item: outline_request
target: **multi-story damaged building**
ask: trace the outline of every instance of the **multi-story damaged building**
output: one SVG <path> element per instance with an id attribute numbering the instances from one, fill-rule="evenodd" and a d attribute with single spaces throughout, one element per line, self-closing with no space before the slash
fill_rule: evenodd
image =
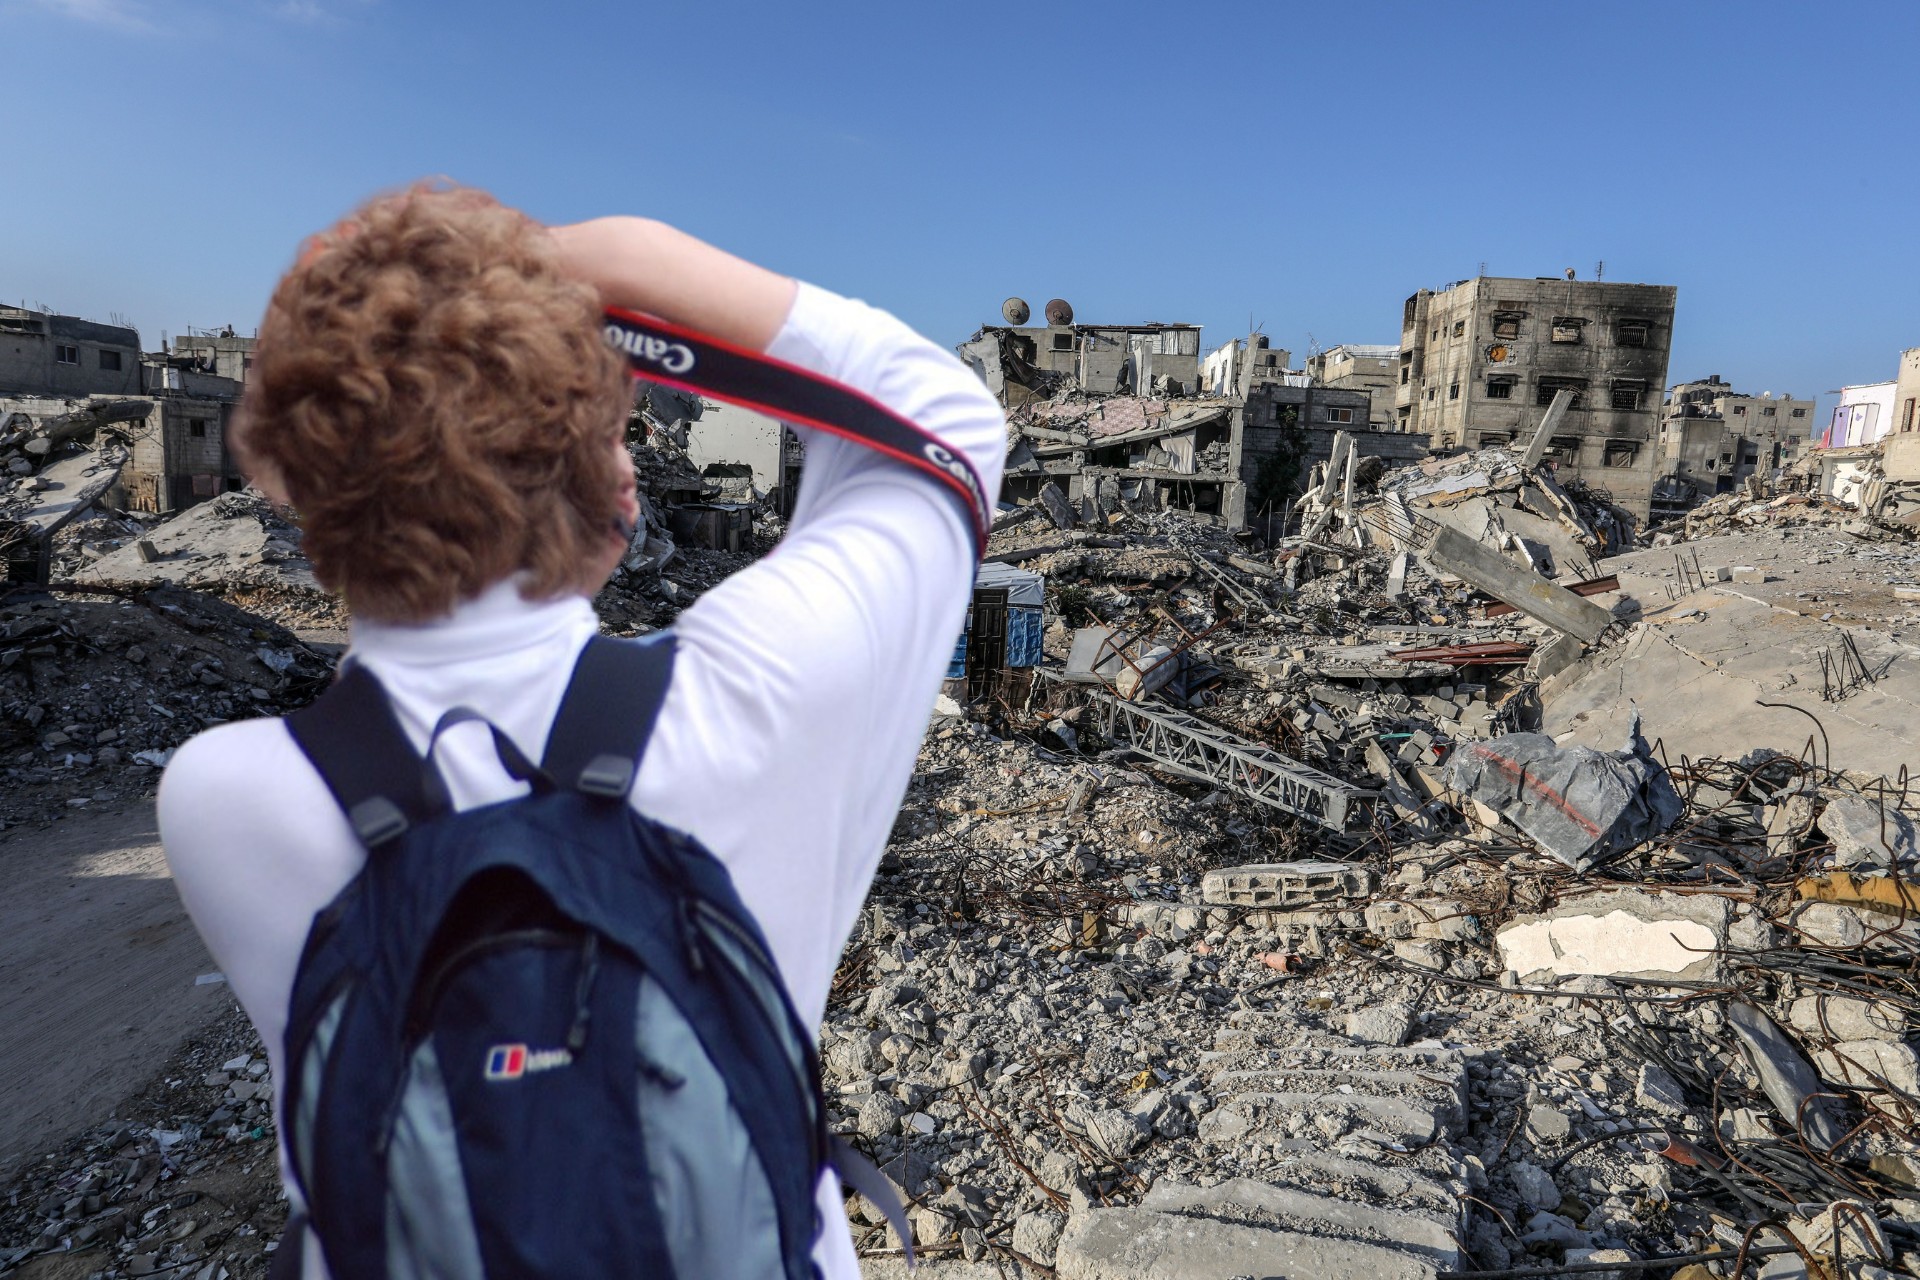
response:
<path id="1" fill-rule="evenodd" d="M 1369 427 L 1378 430 L 1392 430 L 1395 425 L 1395 389 L 1397 385 L 1399 348 L 1391 345 L 1363 344 L 1342 344 L 1307 356 L 1306 369 L 1314 385 L 1333 389 L 1363 391 L 1370 395 Z"/>
<path id="2" fill-rule="evenodd" d="M 141 358 L 145 392 L 155 407 L 139 430 L 131 433 L 131 455 L 121 475 L 116 504 L 137 511 L 172 512 L 246 485 L 245 477 L 228 441 L 244 387 L 243 380 L 211 371 L 220 367 L 220 355 L 215 349 L 185 345 L 187 338 Z M 250 361 L 251 346 L 226 348 L 227 367 L 244 374 Z M 236 339 L 250 345 L 253 339 Z"/>
<path id="3" fill-rule="evenodd" d="M 238 336 L 231 325 L 219 330 L 201 333 L 190 330 L 187 334 L 175 337 L 169 346 L 163 333 L 163 349 L 176 358 L 196 360 L 198 371 L 242 383 L 248 380 L 257 346 L 257 338 Z"/>
<path id="4" fill-rule="evenodd" d="M 1656 517 L 1680 513 L 1716 494 L 1729 492 L 1753 474 L 1769 474 L 1793 463 L 1810 442 L 1815 402 L 1764 392 L 1757 396 L 1738 393 L 1716 374 L 1700 381 L 1675 384 L 1666 398 L 1658 442 L 1659 469 L 1651 506 Z"/>
<path id="5" fill-rule="evenodd" d="M 1560 390 L 1572 393 L 1572 407 L 1549 442 L 1545 457 L 1560 471 L 1607 492 L 1621 505 L 1643 518 L 1648 514 L 1658 465 L 1656 443 L 1660 388 L 1665 387 L 1677 292 L 1673 286 L 1576 280 L 1568 278 L 1476 278 L 1437 292 L 1421 289 L 1404 303 L 1395 406 L 1396 429 L 1431 434 L 1435 449 L 1474 448 L 1526 439 Z"/>
<path id="6" fill-rule="evenodd" d="M 1011 437 L 1003 496 L 1015 501 L 1041 499 L 1095 519 L 1117 510 L 1182 510 L 1238 529 L 1262 517 L 1282 522 L 1312 463 L 1329 457 L 1336 432 L 1368 433 L 1371 398 L 1366 390 L 1315 387 L 1304 371 L 1289 369 L 1290 355 L 1258 334 L 1226 344 L 1199 360 L 1198 328 L 1184 325 L 1061 325 L 1040 328 L 985 326 L 958 350 L 1008 409 Z M 1404 461 L 1425 455 L 1425 437 L 1391 437 L 1394 448 L 1363 444 L 1361 452 Z M 1127 339 L 1131 368 L 1113 365 L 1121 335 Z"/>
<path id="7" fill-rule="evenodd" d="M 140 347 L 137 330 L 126 326 L 94 322 L 74 317 L 16 307 L 0 307 L 0 394 L 75 399 L 96 395 L 137 395 L 141 392 Z"/>

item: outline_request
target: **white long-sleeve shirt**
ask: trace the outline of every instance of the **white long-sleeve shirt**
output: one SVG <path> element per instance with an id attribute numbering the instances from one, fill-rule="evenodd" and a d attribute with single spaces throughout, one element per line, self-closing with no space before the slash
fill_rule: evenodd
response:
<path id="1" fill-rule="evenodd" d="M 976 559 L 966 514 L 937 483 L 860 445 L 808 432 L 806 469 L 789 531 L 773 553 L 711 590 L 677 619 L 678 653 L 671 687 L 631 796 L 635 809 L 698 837 L 729 869 L 740 895 L 759 920 L 802 1018 L 818 1026 L 840 952 L 856 918 L 908 782 L 934 697 L 963 620 Z M 286 1015 L 299 955 L 314 916 L 358 873 L 365 855 L 327 789 L 277 718 L 215 726 L 181 748 L 163 777 L 158 816 L 169 863 L 185 905 L 267 1047 L 277 1097 L 284 1096 Z M 417 750 L 447 708 L 472 706 L 538 760 L 576 657 L 598 625 L 584 596 L 530 603 L 504 582 L 428 625 L 352 624 L 350 654 L 380 678 Z M 960 362 L 885 313 L 803 284 L 769 354 L 864 391 L 970 458 L 989 495 L 999 490 L 1005 420 L 995 400 Z M 526 789 L 503 772 L 485 728 L 465 724 L 444 734 L 435 757 L 459 809 L 503 800 Z M 829 1280 L 856 1280 L 858 1269 L 832 1177 L 817 1192 L 826 1229 L 815 1255 Z M 309 1242 L 306 1275 L 325 1275 L 317 1247 Z"/>

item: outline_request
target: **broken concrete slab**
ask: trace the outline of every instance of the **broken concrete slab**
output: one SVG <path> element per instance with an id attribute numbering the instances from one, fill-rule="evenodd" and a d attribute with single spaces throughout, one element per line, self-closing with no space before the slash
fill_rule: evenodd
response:
<path id="1" fill-rule="evenodd" d="M 1904 1042 L 1881 1039 L 1867 1039 L 1841 1042 L 1815 1051 L 1812 1059 L 1821 1076 L 1836 1084 L 1872 1089 L 1890 1088 L 1920 1101 L 1920 1053 Z"/>
<path id="2" fill-rule="evenodd" d="M 1714 980 L 1721 974 L 1721 960 L 1715 952 L 1724 944 L 1730 924 L 1730 903 L 1717 895 L 1660 894 L 1637 890 L 1617 890 L 1570 899 L 1550 913 L 1517 917 L 1498 931 L 1495 939 L 1507 970 L 1528 983 L 1576 975 L 1657 979 Z"/>
<path id="3" fill-rule="evenodd" d="M 317 595 L 322 592 L 299 546 L 299 532 L 273 512 L 264 498 L 252 492 L 230 492 L 196 505 L 150 530 L 148 536 L 103 557 L 75 576 L 79 581 L 143 587 L 167 583 L 203 590 L 220 591 L 242 586 L 269 585 Z"/>
<path id="4" fill-rule="evenodd" d="M 1549 626 L 1592 645 L 1613 625 L 1612 612 L 1555 584 L 1451 527 L 1439 525 L 1425 558 L 1436 569 L 1459 578 Z"/>
<path id="5" fill-rule="evenodd" d="M 1056 1263 L 1059 1280 L 1218 1280 L 1238 1276 L 1257 1276 L 1265 1280 L 1432 1280 L 1438 1269 L 1411 1254 L 1378 1244 L 1290 1232 L 1142 1208 L 1095 1208 L 1072 1216 L 1057 1249 Z"/>
<path id="6" fill-rule="evenodd" d="M 1885 1001 L 1874 1001 L 1848 996 L 1818 994 L 1798 997 L 1789 1009 L 1788 1022 L 1796 1030 L 1819 1039 L 1844 1041 L 1881 1039 L 1900 1039 L 1906 1032 L 1906 1020 L 1896 1005 Z"/>
<path id="7" fill-rule="evenodd" d="M 22 508 L 11 512 L 9 517 L 27 526 L 35 536 L 43 539 L 49 537 L 96 502 L 116 481 L 129 456 L 125 447 L 111 446 L 105 449 L 87 452 L 52 463 L 41 470 L 37 478 L 42 482 L 35 497 Z"/>
<path id="8" fill-rule="evenodd" d="M 1461 1253 L 1454 1235 L 1454 1225 L 1442 1218 L 1382 1205 L 1371 1205 L 1246 1178 L 1235 1178 L 1207 1187 L 1166 1180 L 1156 1183 L 1141 1201 L 1142 1208 L 1324 1236 L 1377 1243 L 1411 1253 L 1440 1268 L 1458 1267 Z"/>

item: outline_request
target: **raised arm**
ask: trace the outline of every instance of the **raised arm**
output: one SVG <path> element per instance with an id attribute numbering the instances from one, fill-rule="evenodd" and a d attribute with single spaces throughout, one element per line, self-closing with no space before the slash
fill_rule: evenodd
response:
<path id="1" fill-rule="evenodd" d="M 779 333 L 791 310 L 797 286 L 794 280 L 748 262 L 664 224 L 639 217 L 607 217 L 550 229 L 568 269 L 597 286 L 604 304 L 644 312 L 756 351 L 764 351 Z"/>

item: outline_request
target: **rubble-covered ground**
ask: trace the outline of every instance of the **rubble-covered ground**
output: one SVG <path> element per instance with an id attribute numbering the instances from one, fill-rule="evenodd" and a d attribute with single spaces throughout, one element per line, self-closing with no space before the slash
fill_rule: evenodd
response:
<path id="1" fill-rule="evenodd" d="M 1071 1280 L 1259 1276 L 1920 1274 L 1920 799 L 1908 785 L 1919 554 L 1905 530 L 1794 495 L 1721 501 L 1636 551 L 1612 503 L 1489 451 L 1373 477 L 1350 504 L 1325 487 L 1298 512 L 1302 534 L 1269 546 L 1177 513 L 1029 507 L 1003 515 L 989 557 L 1045 575 L 1049 621 L 1041 674 L 1011 673 L 971 705 L 942 701 L 872 893 L 836 978 L 820 1043 L 832 1125 L 875 1158 L 910 1201 L 913 1238 L 934 1277 L 1057 1275 Z M 57 572 L 115 592 L 0 595 L 0 748 L 10 749 L 0 820 L 32 823 L 155 776 L 136 752 L 162 752 L 209 722 L 296 706 L 324 681 L 329 651 L 279 627 L 317 635 L 344 622 L 300 596 L 298 548 L 253 499 L 235 494 L 156 527 L 102 513 L 67 526 Z M 197 1041 L 117 1114 L 15 1174 L 0 1221 L 0 1270 L 34 1276 L 257 1275 L 281 1218 L 259 1045 L 236 1016 Z M 595 607 L 615 634 L 653 629 L 778 540 L 780 521 L 762 510 L 737 551 L 678 546 L 668 516 L 702 482 L 670 449 L 635 455 L 649 507 L 630 557 Z M 1504 558 L 1518 610 L 1428 558 L 1443 526 Z M 848 1198 L 864 1268 L 876 1278 L 901 1272 L 901 1242 L 870 1203 Z M 1529 614 L 1543 598 L 1573 627 L 1598 620 L 1590 642 Z M 1316 817 L 1303 793 L 1342 795 L 1352 818 Z M 1276 791 L 1273 770 L 1299 770 L 1306 793 Z"/>

